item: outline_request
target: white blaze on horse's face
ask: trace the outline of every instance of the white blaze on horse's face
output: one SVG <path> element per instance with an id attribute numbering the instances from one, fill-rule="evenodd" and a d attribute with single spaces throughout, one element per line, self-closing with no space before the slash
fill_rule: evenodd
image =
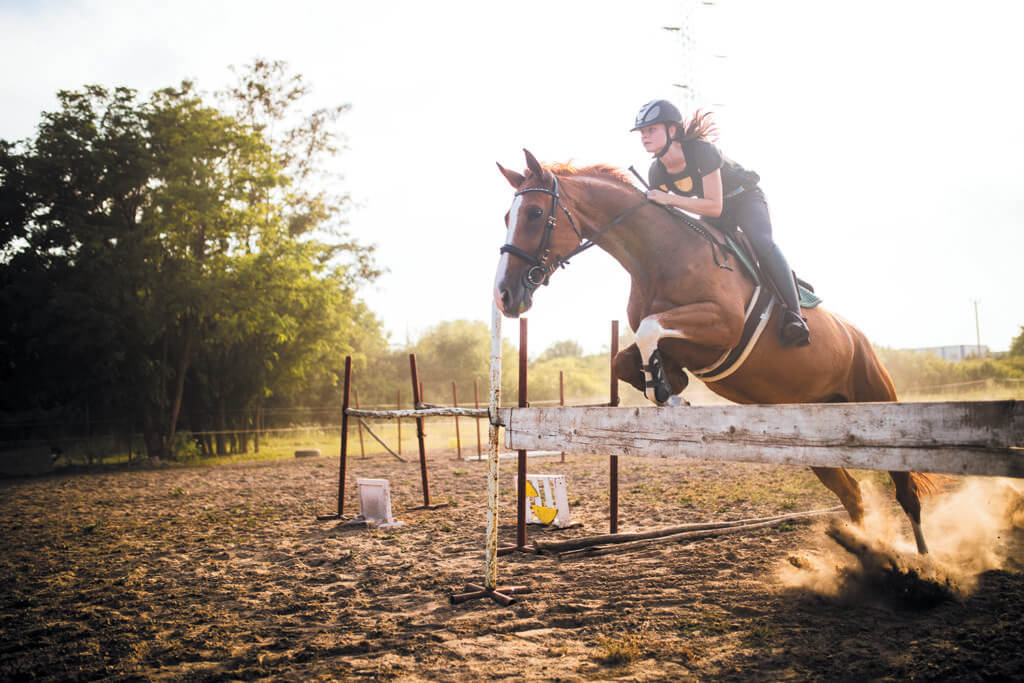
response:
<path id="1" fill-rule="evenodd" d="M 506 311 L 503 303 L 502 290 L 506 289 L 508 285 L 506 282 L 510 261 L 512 254 L 502 253 L 499 259 L 495 278 L 494 295 L 495 301 L 498 307 L 503 313 L 518 315 L 518 311 Z M 505 244 L 513 244 L 520 210 L 523 200 L 523 195 L 516 195 L 508 214 L 508 228 Z"/>

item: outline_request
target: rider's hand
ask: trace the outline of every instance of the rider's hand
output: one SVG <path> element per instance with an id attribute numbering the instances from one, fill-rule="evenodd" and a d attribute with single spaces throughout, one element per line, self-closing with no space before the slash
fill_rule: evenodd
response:
<path id="1" fill-rule="evenodd" d="M 658 204 L 669 205 L 670 198 L 670 194 L 661 190 L 653 189 L 646 192 L 647 199 Z"/>

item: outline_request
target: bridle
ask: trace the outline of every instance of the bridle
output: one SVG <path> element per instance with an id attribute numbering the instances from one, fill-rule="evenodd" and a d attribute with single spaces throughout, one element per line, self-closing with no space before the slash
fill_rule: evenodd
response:
<path id="1" fill-rule="evenodd" d="M 571 258 L 595 245 L 597 239 L 645 205 L 649 203 L 646 198 L 636 205 L 624 211 L 588 239 L 583 237 L 572 215 L 567 208 L 559 203 L 559 188 L 558 177 L 552 174 L 554 188 L 536 187 L 517 190 L 514 196 L 518 197 L 531 192 L 540 192 L 552 196 L 552 203 L 544 227 L 544 232 L 539 246 L 536 252 L 532 254 L 511 244 L 507 243 L 500 248 L 500 254 L 509 253 L 522 259 L 532 266 L 523 273 L 523 284 L 530 295 L 541 285 L 547 285 L 553 272 L 568 265 Z M 563 211 L 579 241 L 578 246 L 564 256 L 551 254 L 550 245 L 552 234 L 557 224 L 557 212 L 559 208 Z"/>

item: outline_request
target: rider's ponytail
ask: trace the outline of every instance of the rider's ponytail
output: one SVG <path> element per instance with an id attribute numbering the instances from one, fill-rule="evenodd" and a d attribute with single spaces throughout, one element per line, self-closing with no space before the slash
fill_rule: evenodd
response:
<path id="1" fill-rule="evenodd" d="M 717 140 L 718 136 L 717 126 L 712 119 L 712 112 L 703 112 L 699 108 L 687 123 L 686 121 L 678 130 L 675 139 L 680 142 L 687 142 L 695 140 Z"/>

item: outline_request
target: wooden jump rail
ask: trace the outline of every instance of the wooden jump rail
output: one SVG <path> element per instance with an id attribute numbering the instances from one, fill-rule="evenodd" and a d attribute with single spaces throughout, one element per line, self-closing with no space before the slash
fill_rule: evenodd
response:
<path id="1" fill-rule="evenodd" d="M 508 448 L 557 449 L 570 453 L 663 457 L 708 462 L 753 462 L 779 465 L 841 467 L 859 469 L 926 472 L 981 476 L 1024 477 L 1024 402 L 1009 400 L 947 403 L 872 403 L 678 407 L 596 408 L 557 407 L 543 408 L 505 408 L 498 411 Z"/>
<path id="2" fill-rule="evenodd" d="M 488 409 L 459 408 L 443 406 L 434 406 L 422 408 L 403 410 L 390 410 L 380 411 L 349 409 L 345 412 L 350 416 L 359 418 L 376 419 L 422 418 L 433 417 L 452 417 L 489 418 Z"/>

